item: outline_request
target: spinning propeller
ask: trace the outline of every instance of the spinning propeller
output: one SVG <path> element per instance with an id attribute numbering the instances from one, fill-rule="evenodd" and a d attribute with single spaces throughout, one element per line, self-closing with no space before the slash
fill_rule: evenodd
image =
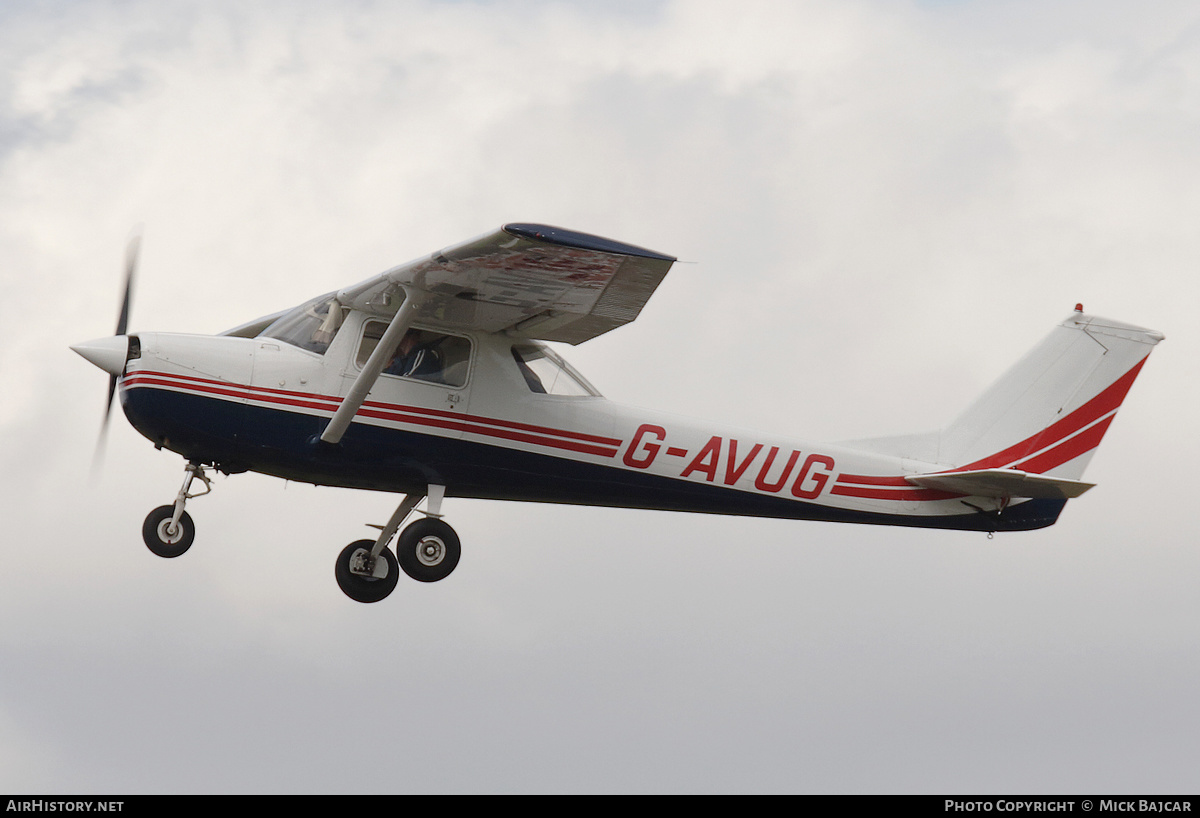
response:
<path id="1" fill-rule="evenodd" d="M 130 315 L 134 282 L 140 249 L 140 236 L 134 236 L 127 245 L 125 269 L 126 273 L 122 304 L 114 336 L 94 340 L 71 346 L 73 350 L 93 364 L 109 373 L 108 391 L 103 421 L 93 463 L 94 467 L 101 461 L 118 380 L 124 370 L 128 357 L 130 340 L 126 334 Z"/>

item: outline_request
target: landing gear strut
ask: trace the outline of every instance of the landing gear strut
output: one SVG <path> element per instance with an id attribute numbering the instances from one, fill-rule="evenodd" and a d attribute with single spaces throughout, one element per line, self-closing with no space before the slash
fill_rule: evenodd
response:
<path id="1" fill-rule="evenodd" d="M 174 504 L 161 506 L 151 511 L 144 522 L 142 531 L 144 542 L 153 553 L 164 558 L 178 557 L 187 551 L 193 543 L 195 535 L 195 527 L 190 515 L 184 510 L 187 500 L 210 493 L 212 489 L 211 482 L 205 473 L 205 467 L 198 463 L 192 462 L 185 467 L 185 478 Z M 194 494 L 189 493 L 193 480 L 198 477 L 205 485 L 204 491 Z"/>
<path id="2" fill-rule="evenodd" d="M 410 524 L 400 532 L 394 557 L 387 546 L 406 519 L 426 495 L 414 493 L 404 497 L 374 543 L 365 539 L 351 544 L 340 553 L 335 566 L 335 573 L 339 586 L 351 599 L 366 603 L 378 601 L 386 597 L 397 584 L 399 568 L 412 578 L 424 582 L 438 581 L 448 576 L 458 564 L 461 554 L 460 540 L 453 529 L 441 519 L 440 508 L 445 490 L 444 486 L 430 484 L 425 517 Z"/>

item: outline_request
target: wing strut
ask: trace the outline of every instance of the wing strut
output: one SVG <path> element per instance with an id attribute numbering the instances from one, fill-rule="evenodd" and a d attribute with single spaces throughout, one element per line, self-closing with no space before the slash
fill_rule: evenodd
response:
<path id="1" fill-rule="evenodd" d="M 345 397 L 321 435 L 320 440 L 326 443 L 335 444 L 339 442 L 379 376 L 391 358 L 411 323 L 414 314 L 420 305 L 420 301 L 415 292 L 406 289 L 406 297 Z"/>

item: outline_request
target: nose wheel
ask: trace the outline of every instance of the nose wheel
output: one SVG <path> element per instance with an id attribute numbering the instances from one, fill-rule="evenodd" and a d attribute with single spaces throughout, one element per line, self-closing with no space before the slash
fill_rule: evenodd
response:
<path id="1" fill-rule="evenodd" d="M 187 551 L 193 543 L 195 535 L 195 526 L 190 516 L 185 510 L 176 521 L 174 517 L 174 505 L 164 505 L 153 510 L 144 521 L 142 533 L 145 544 L 156 555 L 165 558 L 178 557 Z"/>
<path id="2" fill-rule="evenodd" d="M 185 470 L 185 478 L 174 504 L 161 506 L 151 511 L 144 521 L 142 532 L 144 542 L 152 553 L 164 558 L 175 558 L 186 552 L 194 542 L 195 526 L 185 507 L 187 500 L 212 492 L 211 481 L 204 472 L 205 467 L 197 463 L 189 463 Z M 204 483 L 204 490 L 195 494 L 189 493 L 192 483 L 197 477 Z"/>

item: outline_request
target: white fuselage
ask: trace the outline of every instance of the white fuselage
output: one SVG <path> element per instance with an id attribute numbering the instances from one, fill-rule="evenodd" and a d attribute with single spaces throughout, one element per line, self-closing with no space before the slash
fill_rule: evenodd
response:
<path id="1" fill-rule="evenodd" d="M 276 339 L 141 333 L 139 357 L 128 362 L 121 384 L 122 402 L 133 425 L 158 444 L 230 471 L 252 470 L 315 483 L 409 492 L 427 482 L 445 485 L 449 495 L 785 517 L 991 529 L 974 520 L 998 507 L 990 497 L 972 499 L 907 484 L 905 475 L 945 469 L 937 464 L 741 430 L 718 429 L 701 421 L 620 405 L 597 396 L 542 394 L 531 391 L 512 355 L 513 340 L 496 333 L 462 333 L 470 342 L 470 366 L 454 385 L 384 375 L 377 380 L 341 444 L 329 447 L 315 441 L 356 378 L 366 316 L 352 311 L 322 355 Z"/>

